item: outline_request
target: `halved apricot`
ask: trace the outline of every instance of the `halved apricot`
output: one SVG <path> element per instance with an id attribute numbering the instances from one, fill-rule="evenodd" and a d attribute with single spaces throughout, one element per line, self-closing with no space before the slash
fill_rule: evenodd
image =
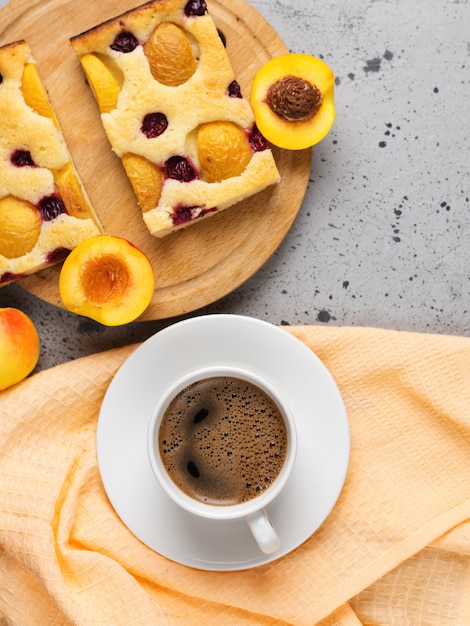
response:
<path id="1" fill-rule="evenodd" d="M 62 300 L 67 309 L 80 315 L 88 317 L 107 326 L 115 326 L 130 323 L 139 317 L 149 305 L 154 293 L 154 275 L 152 266 L 146 255 L 129 241 L 119 237 L 107 235 L 97 235 L 84 241 L 75 248 L 64 261 L 59 278 L 59 289 Z"/>
<path id="2" fill-rule="evenodd" d="M 328 65 L 320 59 L 306 54 L 292 53 L 275 58 L 265 64 L 256 74 L 253 80 L 250 100 L 255 116 L 257 127 L 267 140 L 278 147 L 295 150 L 311 147 L 323 139 L 331 129 L 335 118 L 334 93 L 334 74 Z"/>

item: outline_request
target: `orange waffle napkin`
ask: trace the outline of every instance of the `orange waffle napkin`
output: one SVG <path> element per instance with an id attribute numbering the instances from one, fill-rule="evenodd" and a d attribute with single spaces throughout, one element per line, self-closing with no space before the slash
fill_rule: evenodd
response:
<path id="1" fill-rule="evenodd" d="M 248 571 L 223 573 L 199 571 L 171 562 L 143 545 L 119 520 L 103 492 L 95 457 L 95 434 L 100 402 L 114 374 L 135 345 L 77 360 L 37 374 L 0 395 L 0 624 L 22 625 L 194 625 L 242 626 L 295 624 L 301 626 L 393 625 L 464 626 L 470 622 L 470 339 L 359 328 L 293 327 L 286 329 L 306 343 L 326 364 L 341 390 L 349 416 L 352 442 L 349 472 L 342 494 L 328 519 L 306 543 L 280 560 Z"/>

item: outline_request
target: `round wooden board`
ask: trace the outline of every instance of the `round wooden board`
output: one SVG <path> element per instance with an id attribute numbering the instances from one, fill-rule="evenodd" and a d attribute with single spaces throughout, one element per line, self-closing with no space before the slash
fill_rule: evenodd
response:
<path id="1" fill-rule="evenodd" d="M 0 46 L 23 38 L 29 43 L 38 65 L 73 159 L 106 233 L 127 238 L 147 254 L 153 264 L 156 281 L 155 294 L 149 307 L 139 320 L 157 320 L 185 314 L 207 305 L 226 295 L 254 274 L 275 251 L 287 233 L 299 210 L 307 187 L 311 161 L 311 149 L 300 151 L 273 150 L 282 179 L 280 183 L 216 215 L 160 240 L 150 235 L 142 219 L 140 210 L 120 162 L 112 152 L 103 130 L 96 105 L 76 56 L 69 42 L 71 37 L 142 3 L 138 0 L 120 0 L 118 10 L 115 0 L 77 2 L 73 0 L 11 0 L 0 12 Z M 244 0 L 208 0 L 209 12 L 227 40 L 227 50 L 244 96 L 249 97 L 251 81 L 257 69 L 273 57 L 289 51 L 274 30 L 254 8 Z M 47 302 L 63 308 L 58 289 L 60 266 L 55 266 L 19 281 L 24 288 Z"/>

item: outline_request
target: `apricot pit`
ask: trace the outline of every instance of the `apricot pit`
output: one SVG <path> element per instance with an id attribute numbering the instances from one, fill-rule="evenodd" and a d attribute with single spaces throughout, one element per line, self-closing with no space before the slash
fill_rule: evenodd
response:
<path id="1" fill-rule="evenodd" d="M 322 140 L 329 133 L 335 118 L 334 93 L 334 74 L 327 64 L 318 58 L 306 54 L 292 53 L 275 58 L 264 65 L 256 74 L 253 81 L 250 102 L 254 112 L 257 126 L 264 137 L 273 144 L 281 148 L 298 150 L 310 147 Z"/>
<path id="2" fill-rule="evenodd" d="M 106 326 L 115 326 L 130 323 L 139 317 L 151 302 L 154 292 L 154 275 L 152 266 L 146 255 L 129 241 L 119 237 L 107 235 L 98 235 L 85 240 L 74 249 L 65 260 L 59 276 L 59 291 L 65 307 L 72 312 L 92 319 Z"/>

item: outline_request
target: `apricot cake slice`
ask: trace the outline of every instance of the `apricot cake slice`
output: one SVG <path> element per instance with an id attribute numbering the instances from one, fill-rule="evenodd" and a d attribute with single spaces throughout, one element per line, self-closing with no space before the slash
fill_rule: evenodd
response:
<path id="1" fill-rule="evenodd" d="M 143 218 L 150 232 L 159 238 L 200 219 L 214 214 L 278 182 L 280 178 L 271 150 L 257 129 L 251 105 L 242 95 L 221 37 L 203 0 L 154 0 L 103 23 L 71 39 L 99 108 L 104 129 L 114 152 L 120 157 L 143 213 Z"/>
<path id="2" fill-rule="evenodd" d="M 0 47 L 0 285 L 4 285 L 60 261 L 82 241 L 103 231 L 76 171 L 30 49 L 26 42 L 19 41 Z"/>

